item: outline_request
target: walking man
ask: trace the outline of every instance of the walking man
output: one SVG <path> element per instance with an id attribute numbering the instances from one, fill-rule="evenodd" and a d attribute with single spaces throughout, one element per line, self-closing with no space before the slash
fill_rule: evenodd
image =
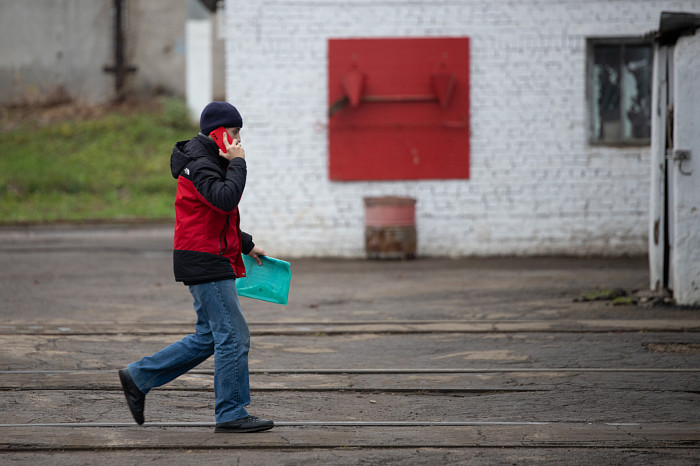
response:
<path id="1" fill-rule="evenodd" d="M 130 411 L 138 424 L 144 424 L 144 398 L 151 389 L 165 384 L 200 364 L 213 354 L 215 358 L 215 432 L 256 432 L 271 429 L 275 423 L 248 414 L 245 408 L 250 402 L 248 359 L 250 336 L 248 326 L 242 314 L 234 278 L 246 276 L 241 254 L 246 254 L 261 263 L 259 257 L 266 252 L 253 243 L 252 236 L 241 231 L 238 206 L 245 187 L 247 170 L 244 150 L 241 146 L 240 130 L 243 124 L 241 115 L 234 106 L 226 102 L 212 102 L 205 107 L 200 118 L 200 133 L 191 140 L 176 143 L 171 156 L 171 173 L 178 180 L 175 203 L 174 262 L 175 279 L 189 287 L 197 317 L 194 333 L 152 355 L 130 364 L 118 372 Z M 225 151 L 220 149 L 209 134 L 218 127 L 226 127 Z"/>

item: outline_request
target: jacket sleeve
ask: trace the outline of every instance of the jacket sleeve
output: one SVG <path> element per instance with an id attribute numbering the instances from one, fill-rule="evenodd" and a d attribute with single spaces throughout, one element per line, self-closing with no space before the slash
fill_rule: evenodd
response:
<path id="1" fill-rule="evenodd" d="M 253 249 L 255 245 L 253 241 L 253 239 L 251 235 L 245 232 L 241 231 L 241 251 L 246 255 Z"/>
<path id="2" fill-rule="evenodd" d="M 223 180 L 221 177 L 221 173 L 214 164 L 207 163 L 203 163 L 194 171 L 192 180 L 197 191 L 203 196 L 206 201 L 210 203 L 215 207 L 225 212 L 230 212 L 234 210 L 239 203 L 245 187 L 247 172 L 247 167 L 245 159 L 239 158 L 234 158 L 230 163 Z"/>

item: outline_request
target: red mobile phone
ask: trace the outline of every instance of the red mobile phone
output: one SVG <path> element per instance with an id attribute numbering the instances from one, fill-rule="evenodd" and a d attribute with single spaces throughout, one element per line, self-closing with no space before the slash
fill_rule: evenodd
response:
<path id="1" fill-rule="evenodd" d="M 225 128 L 225 127 L 221 126 L 213 130 L 210 134 L 212 138 L 223 152 L 226 153 L 227 151 L 224 141 L 227 141 L 230 145 L 234 143 L 233 142 Z"/>

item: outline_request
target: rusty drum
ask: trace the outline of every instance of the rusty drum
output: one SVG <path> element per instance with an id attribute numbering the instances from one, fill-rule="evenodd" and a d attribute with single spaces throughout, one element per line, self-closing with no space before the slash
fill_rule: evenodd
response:
<path id="1" fill-rule="evenodd" d="M 365 244 L 367 257 L 373 259 L 412 259 L 416 257 L 417 239 L 415 212 L 416 199 L 407 197 L 386 196 L 382 197 L 364 197 L 365 211 Z"/>

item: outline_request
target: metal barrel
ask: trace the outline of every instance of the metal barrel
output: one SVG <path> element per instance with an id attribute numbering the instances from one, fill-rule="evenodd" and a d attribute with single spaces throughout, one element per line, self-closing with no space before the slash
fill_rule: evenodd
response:
<path id="1" fill-rule="evenodd" d="M 408 197 L 388 196 L 381 197 L 364 197 L 365 213 L 365 245 L 367 257 L 371 259 L 412 259 L 416 257 L 417 239 L 415 210 L 416 200 Z"/>

